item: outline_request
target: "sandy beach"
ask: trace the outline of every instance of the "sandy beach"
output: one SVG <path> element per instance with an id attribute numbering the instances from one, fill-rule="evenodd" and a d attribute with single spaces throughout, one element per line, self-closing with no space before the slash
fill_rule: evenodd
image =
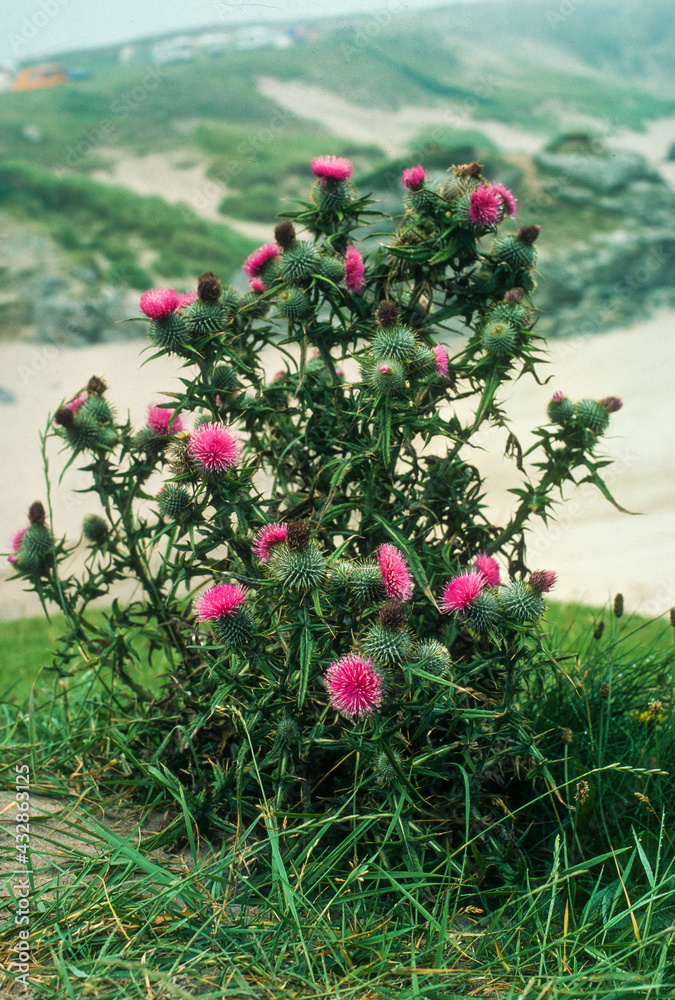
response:
<path id="1" fill-rule="evenodd" d="M 619 395 L 626 401 L 623 409 L 614 415 L 601 451 L 614 460 L 605 477 L 619 503 L 636 515 L 620 514 L 589 485 L 570 489 L 554 523 L 534 523 L 528 540 L 531 564 L 558 571 L 557 599 L 604 605 L 618 590 L 624 593 L 627 608 L 651 615 L 664 614 L 675 602 L 675 474 L 670 435 L 675 422 L 675 398 L 672 381 L 675 364 L 675 310 L 665 310 L 638 324 L 593 337 L 549 342 L 548 386 L 538 386 L 529 375 L 502 392 L 515 430 L 525 446 L 534 440 L 530 431 L 544 420 L 546 403 L 555 389 L 561 389 L 573 399 Z M 109 398 L 121 416 L 129 411 L 135 426 L 143 426 L 148 403 L 162 401 L 162 392 L 175 390 L 181 362 L 162 358 L 141 368 L 143 340 L 76 349 L 14 343 L 0 345 L 0 384 L 12 391 L 16 402 L 0 404 L 6 432 L 1 458 L 0 505 L 4 548 L 24 521 L 28 505 L 35 499 L 45 499 L 39 433 L 62 400 L 75 394 L 95 372 L 109 382 Z M 487 475 L 489 510 L 496 523 L 503 523 L 516 500 L 506 491 L 520 482 L 522 477 L 503 457 L 505 432 L 492 428 L 480 433 L 469 457 Z M 53 480 L 52 497 L 55 533 L 77 539 L 83 514 L 97 511 L 96 501 L 75 491 L 87 483 L 86 475 L 72 468 L 60 488 L 55 484 L 66 458 L 54 440 L 47 451 Z M 0 618 L 40 613 L 36 595 L 24 592 L 22 581 L 6 581 L 12 569 L 3 558 L 0 570 Z M 271 351 L 265 360 L 270 375 L 281 367 Z"/>

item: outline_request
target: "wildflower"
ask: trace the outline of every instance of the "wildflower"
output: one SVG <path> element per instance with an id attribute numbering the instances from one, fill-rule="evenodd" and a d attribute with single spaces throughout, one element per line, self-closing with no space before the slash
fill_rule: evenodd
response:
<path id="1" fill-rule="evenodd" d="M 557 575 L 554 571 L 546 570 L 537 570 L 532 573 L 528 581 L 530 585 L 536 592 L 541 593 L 549 592 L 554 586 L 557 579 Z"/>
<path id="2" fill-rule="evenodd" d="M 434 349 L 435 363 L 437 372 L 441 377 L 445 378 L 447 375 L 449 364 L 447 351 L 444 346 L 439 344 Z"/>
<path id="3" fill-rule="evenodd" d="M 622 408 L 624 402 L 618 397 L 612 396 L 608 396 L 599 401 L 601 407 L 608 412 L 616 412 Z"/>
<path id="4" fill-rule="evenodd" d="M 14 554 L 10 554 L 7 558 L 10 563 L 15 564 L 17 561 L 16 553 L 18 553 L 23 539 L 28 530 L 28 526 L 16 531 L 12 539 L 11 544 L 12 550 Z"/>
<path id="5" fill-rule="evenodd" d="M 532 246 L 537 239 L 541 231 L 541 225 L 530 225 L 528 226 L 521 227 L 517 234 L 517 239 L 526 244 Z"/>
<path id="6" fill-rule="evenodd" d="M 213 272 L 208 271 L 199 276 L 198 283 L 197 296 L 203 303 L 214 303 L 220 300 L 222 292 L 222 286 L 220 281 Z"/>
<path id="7" fill-rule="evenodd" d="M 325 681 L 332 708 L 348 717 L 358 718 L 372 714 L 381 707 L 383 699 L 383 686 L 382 677 L 369 658 L 350 653 L 342 657 L 331 665 L 326 672 Z"/>
<path id="8" fill-rule="evenodd" d="M 524 291 L 521 287 L 517 287 L 507 290 L 504 296 L 504 300 L 511 303 L 518 303 L 522 302 L 524 295 Z"/>
<path id="9" fill-rule="evenodd" d="M 349 179 L 353 172 L 353 165 L 348 159 L 331 155 L 324 155 L 312 159 L 310 164 L 313 174 L 322 181 L 344 181 Z"/>
<path id="10" fill-rule="evenodd" d="M 181 309 L 191 304 L 197 300 L 198 296 L 196 290 L 182 293 L 178 293 L 178 302 L 177 309 Z"/>
<path id="11" fill-rule="evenodd" d="M 495 587 L 500 585 L 500 577 L 499 566 L 495 559 L 489 556 L 486 552 L 481 552 L 473 564 L 484 576 L 488 586 Z"/>
<path id="12" fill-rule="evenodd" d="M 486 576 L 480 570 L 469 570 L 451 579 L 445 587 L 439 603 L 442 612 L 447 613 L 453 612 L 457 614 L 466 610 L 473 602 L 487 584 Z"/>
<path id="13" fill-rule="evenodd" d="M 393 545 L 384 543 L 378 548 L 376 555 L 382 575 L 386 596 L 400 600 L 409 600 L 413 591 L 413 581 L 406 560 L 400 550 Z"/>
<path id="14" fill-rule="evenodd" d="M 261 246 L 247 257 L 243 265 L 243 270 L 250 279 L 260 278 L 264 269 L 269 263 L 277 260 L 280 254 L 279 247 L 274 243 L 268 243 Z"/>
<path id="15" fill-rule="evenodd" d="M 238 464 L 241 452 L 241 447 L 239 442 L 228 426 L 218 423 L 208 422 L 201 425 L 192 432 L 188 446 L 189 454 L 198 467 L 203 471 L 210 474 L 220 474 Z"/>
<path id="16" fill-rule="evenodd" d="M 260 278 L 254 277 L 249 280 L 249 286 L 252 291 L 257 294 L 261 294 L 266 291 L 266 287 L 264 283 Z"/>
<path id="17" fill-rule="evenodd" d="M 194 614 L 198 621 L 213 621 L 235 613 L 245 600 L 247 593 L 247 589 L 236 584 L 218 584 L 206 590 L 194 605 Z"/>
<path id="18" fill-rule="evenodd" d="M 401 179 L 402 184 L 411 191 L 417 191 L 422 187 L 426 179 L 426 175 L 422 165 L 418 165 L 404 170 Z"/>
<path id="19" fill-rule="evenodd" d="M 501 220 L 503 212 L 503 206 L 501 198 L 492 190 L 484 185 L 470 195 L 468 215 L 471 222 L 475 227 L 491 227 Z"/>
<path id="20" fill-rule="evenodd" d="M 552 400 L 554 402 L 560 402 L 565 398 L 564 393 L 560 390 L 558 390 L 553 393 Z"/>
<path id="21" fill-rule="evenodd" d="M 177 416 L 173 419 L 173 423 L 169 426 L 176 410 L 162 407 L 156 404 L 149 404 L 147 423 L 156 435 L 161 436 L 167 436 L 170 434 L 177 434 L 182 432 L 183 428 L 181 417 Z"/>
<path id="22" fill-rule="evenodd" d="M 77 411 L 88 398 L 87 392 L 83 392 L 75 398 L 66 404 L 65 408 L 69 410 L 73 413 L 77 412 Z"/>
<path id="23" fill-rule="evenodd" d="M 504 185 L 500 183 L 493 182 L 488 189 L 500 199 L 501 199 L 503 211 L 509 216 L 514 217 L 517 213 L 517 202 L 512 192 Z"/>
<path id="24" fill-rule="evenodd" d="M 269 558 L 272 548 L 276 545 L 284 543 L 287 538 L 287 525 L 280 523 L 272 523 L 264 526 L 256 533 L 252 547 L 252 551 L 255 557 L 261 561 L 265 561 Z"/>
<path id="25" fill-rule="evenodd" d="M 361 255 L 358 249 L 354 246 L 349 246 L 346 251 L 345 260 L 345 272 L 344 283 L 349 291 L 356 292 L 360 291 L 365 285 L 365 266 Z"/>
<path id="26" fill-rule="evenodd" d="M 174 289 L 166 288 L 153 288 L 143 293 L 140 299 L 140 309 L 149 319 L 158 319 L 166 317 L 175 311 L 179 306 L 181 296 Z"/>

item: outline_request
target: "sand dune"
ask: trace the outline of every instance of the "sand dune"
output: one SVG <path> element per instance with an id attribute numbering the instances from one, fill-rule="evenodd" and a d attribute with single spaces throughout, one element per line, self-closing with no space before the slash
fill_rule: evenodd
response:
<path id="1" fill-rule="evenodd" d="M 568 491 L 568 502 L 559 508 L 557 522 L 533 524 L 529 545 L 532 563 L 559 573 L 558 599 L 604 604 L 618 589 L 624 593 L 627 607 L 656 616 L 675 604 L 675 466 L 670 435 L 675 424 L 675 397 L 672 380 L 675 367 L 675 310 L 668 310 L 632 327 L 589 338 L 553 342 L 549 345 L 551 382 L 542 388 L 527 376 L 504 391 L 515 430 L 526 444 L 533 440 L 530 430 L 541 423 L 552 389 L 561 388 L 573 398 L 620 395 L 626 406 L 612 417 L 611 429 L 602 447 L 615 462 L 605 476 L 619 503 L 639 516 L 618 513 L 589 485 Z M 175 389 L 180 363 L 163 358 L 140 368 L 142 341 L 75 349 L 21 344 L 0 344 L 1 382 L 16 394 L 16 403 L 0 405 L 4 427 L 0 505 L 5 541 L 24 523 L 28 503 L 45 496 L 39 438 L 49 412 L 84 385 L 93 372 L 105 376 L 110 385 L 109 397 L 121 415 L 129 410 L 136 425 L 143 425 L 148 402 L 161 401 L 161 392 Z M 486 473 L 491 511 L 496 523 L 503 523 L 515 501 L 507 489 L 518 484 L 520 477 L 503 458 L 504 433 L 490 428 L 476 439 L 470 458 Z M 94 501 L 73 491 L 87 482 L 81 473 L 69 471 L 63 488 L 53 487 L 55 532 L 77 539 L 83 514 L 97 509 Z M 23 593 L 21 581 L 7 582 L 10 566 L 3 560 L 0 572 L 0 617 L 40 613 L 36 595 Z M 55 441 L 47 451 L 55 479 L 64 460 Z M 272 351 L 265 358 L 270 375 L 280 367 Z"/>

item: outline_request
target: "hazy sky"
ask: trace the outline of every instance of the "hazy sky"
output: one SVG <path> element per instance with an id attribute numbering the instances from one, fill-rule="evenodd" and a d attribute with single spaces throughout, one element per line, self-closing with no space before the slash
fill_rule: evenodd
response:
<path id="1" fill-rule="evenodd" d="M 393 14 L 462 2 L 466 0 L 286 0 L 267 2 L 229 2 L 198 0 L 0 0 L 0 62 L 19 62 L 29 59 L 46 59 L 64 51 L 115 44 L 129 39 L 213 25 L 227 26 L 245 22 L 322 17 L 354 13 L 376 13 L 383 10 Z"/>

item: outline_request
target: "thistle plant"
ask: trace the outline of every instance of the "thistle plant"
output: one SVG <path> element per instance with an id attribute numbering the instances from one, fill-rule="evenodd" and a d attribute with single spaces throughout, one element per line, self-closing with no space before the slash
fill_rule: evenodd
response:
<path id="1" fill-rule="evenodd" d="M 57 408 L 46 435 L 60 437 L 68 461 L 81 463 L 99 508 L 86 516 L 82 531 L 88 550 L 83 574 L 63 574 L 61 564 L 79 542 L 54 539 L 41 504 L 32 504 L 30 522 L 14 539 L 11 560 L 28 585 L 65 612 L 70 627 L 54 658 L 62 674 L 97 665 L 129 682 L 143 718 L 133 765 L 158 801 L 165 791 L 151 762 L 160 757 L 185 788 L 205 829 L 254 829 L 261 805 L 285 812 L 291 825 L 318 811 L 370 815 L 380 809 L 382 820 L 366 822 L 358 850 L 374 852 L 395 808 L 402 824 L 401 858 L 437 851 L 452 832 L 464 791 L 460 770 L 468 768 L 480 806 L 467 821 L 479 831 L 489 824 L 494 794 L 507 799 L 518 756 L 547 778 L 531 727 L 518 708 L 518 691 L 528 675 L 549 663 L 538 629 L 556 573 L 527 564 L 526 531 L 531 519 L 547 519 L 566 482 L 591 481 L 609 498 L 597 446 L 620 402 L 613 397 L 572 403 L 556 392 L 527 453 L 511 433 L 508 451 L 520 470 L 525 455 L 531 459 L 507 522 L 497 526 L 485 515 L 483 481 L 466 454 L 475 434 L 490 424 L 508 426 L 499 391 L 542 361 L 534 304 L 537 224 L 502 233 L 517 211 L 516 199 L 504 185 L 486 180 L 478 163 L 451 167 L 445 184 L 432 184 L 421 164 L 404 171 L 405 211 L 373 250 L 359 243 L 360 228 L 385 218 L 352 184 L 352 165 L 342 158 L 317 157 L 311 195 L 243 265 L 251 290 L 242 296 L 208 270 L 192 294 L 152 288 L 140 298 L 152 352 L 184 359 L 181 388 L 148 405 L 147 425 L 138 429 L 117 417 L 104 381 L 96 378 Z M 138 637 L 147 643 L 158 675 L 153 691 L 143 691 L 133 676 Z M 108 595 L 105 626 L 92 624 L 89 605 Z M 472 418 L 462 421 L 452 407 L 459 398 L 473 401 Z M 131 578 L 138 592 L 128 601 L 119 586 Z M 280 371 L 269 380 L 263 363 L 273 356 Z M 442 343 L 460 333 L 458 348 Z"/>

